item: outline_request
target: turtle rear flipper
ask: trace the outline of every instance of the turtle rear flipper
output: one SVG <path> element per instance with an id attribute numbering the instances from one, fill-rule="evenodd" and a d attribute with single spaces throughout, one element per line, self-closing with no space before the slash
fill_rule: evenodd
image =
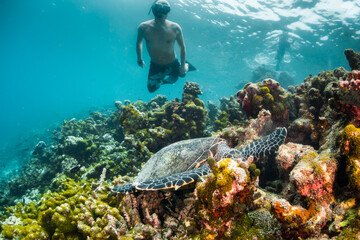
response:
<path id="1" fill-rule="evenodd" d="M 268 135 L 258 140 L 253 142 L 245 147 L 239 150 L 240 154 L 243 158 L 243 161 L 246 161 L 250 156 L 254 156 L 254 160 L 258 160 L 263 157 L 272 154 L 279 149 L 279 148 L 286 138 L 287 132 L 286 128 L 277 128 L 275 131 Z"/>
<path id="2" fill-rule="evenodd" d="M 140 183 L 134 187 L 138 190 L 147 191 L 161 190 L 165 190 L 172 189 L 177 190 L 180 188 L 195 182 L 201 177 L 206 175 L 210 173 L 210 169 L 208 165 L 206 165 L 201 167 L 187 171 L 160 178 L 150 180 Z"/>

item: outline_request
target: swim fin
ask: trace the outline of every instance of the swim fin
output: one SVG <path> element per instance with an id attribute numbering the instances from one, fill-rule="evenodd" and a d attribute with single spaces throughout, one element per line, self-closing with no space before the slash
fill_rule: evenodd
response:
<path id="1" fill-rule="evenodd" d="M 197 71 L 197 70 L 192 64 L 187 61 L 185 62 L 188 63 L 189 67 L 189 68 L 188 72 L 193 71 Z"/>

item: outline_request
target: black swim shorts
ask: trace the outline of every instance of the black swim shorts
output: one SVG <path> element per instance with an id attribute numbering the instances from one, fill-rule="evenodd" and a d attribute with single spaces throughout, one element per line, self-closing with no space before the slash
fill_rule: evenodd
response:
<path id="1" fill-rule="evenodd" d="M 147 85 L 149 92 L 153 92 L 157 90 L 160 86 L 162 84 L 171 84 L 176 82 L 180 74 L 179 70 L 180 66 L 178 59 L 175 59 L 172 63 L 165 65 L 161 65 L 151 62 L 148 77 L 148 81 Z M 181 77 L 185 76 L 186 75 L 181 75 Z"/>

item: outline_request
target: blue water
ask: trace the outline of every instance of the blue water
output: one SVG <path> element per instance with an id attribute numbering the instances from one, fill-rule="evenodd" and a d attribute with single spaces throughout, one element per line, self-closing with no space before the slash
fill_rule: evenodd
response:
<path id="1" fill-rule="evenodd" d="M 360 52 L 360 1 L 328 0 L 285 1 L 275 0 L 189 0 L 169 0 L 173 8 L 168 19 L 177 22 L 182 26 L 187 49 L 187 59 L 198 68 L 198 72 L 189 73 L 185 79 L 180 79 L 176 84 L 163 86 L 153 94 L 148 93 L 146 86 L 148 66 L 144 69 L 137 67 L 135 49 L 136 29 L 139 23 L 153 17 L 147 15 L 153 0 L 53 0 L 0 0 L 0 166 L 3 171 L 0 176 L 26 161 L 30 157 L 32 148 L 37 142 L 50 136 L 53 129 L 66 119 L 87 117 L 90 111 L 112 108 L 115 100 L 149 100 L 157 94 L 164 94 L 170 99 L 177 97 L 181 98 L 182 88 L 185 81 L 197 81 L 204 93 L 201 100 L 211 100 L 217 103 L 219 98 L 235 94 L 239 90 L 235 86 L 242 85 L 251 79 L 253 69 L 263 64 L 272 70 L 276 68 L 276 57 L 281 37 L 285 35 L 290 47 L 286 49 L 279 71 L 287 71 L 294 79 L 296 84 L 300 84 L 306 76 L 341 66 L 350 70 L 342 50 L 350 48 Z M 149 56 L 144 52 L 144 60 L 149 63 Z"/>

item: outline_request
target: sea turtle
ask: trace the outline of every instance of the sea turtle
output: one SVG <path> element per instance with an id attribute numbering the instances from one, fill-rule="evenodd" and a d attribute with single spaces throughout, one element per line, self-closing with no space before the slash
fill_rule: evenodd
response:
<path id="1" fill-rule="evenodd" d="M 177 189 L 196 181 L 200 177 L 208 174 L 211 170 L 206 160 L 211 156 L 217 161 L 223 158 L 240 159 L 245 162 L 252 155 L 255 161 L 278 150 L 279 146 L 284 142 L 287 132 L 286 128 L 277 128 L 273 133 L 253 142 L 240 150 L 234 149 L 229 147 L 224 139 L 209 137 L 185 140 L 177 142 L 165 147 L 152 156 L 145 164 L 133 182 L 127 184 L 114 186 L 113 191 L 118 192 L 148 191 L 153 190 Z"/>

